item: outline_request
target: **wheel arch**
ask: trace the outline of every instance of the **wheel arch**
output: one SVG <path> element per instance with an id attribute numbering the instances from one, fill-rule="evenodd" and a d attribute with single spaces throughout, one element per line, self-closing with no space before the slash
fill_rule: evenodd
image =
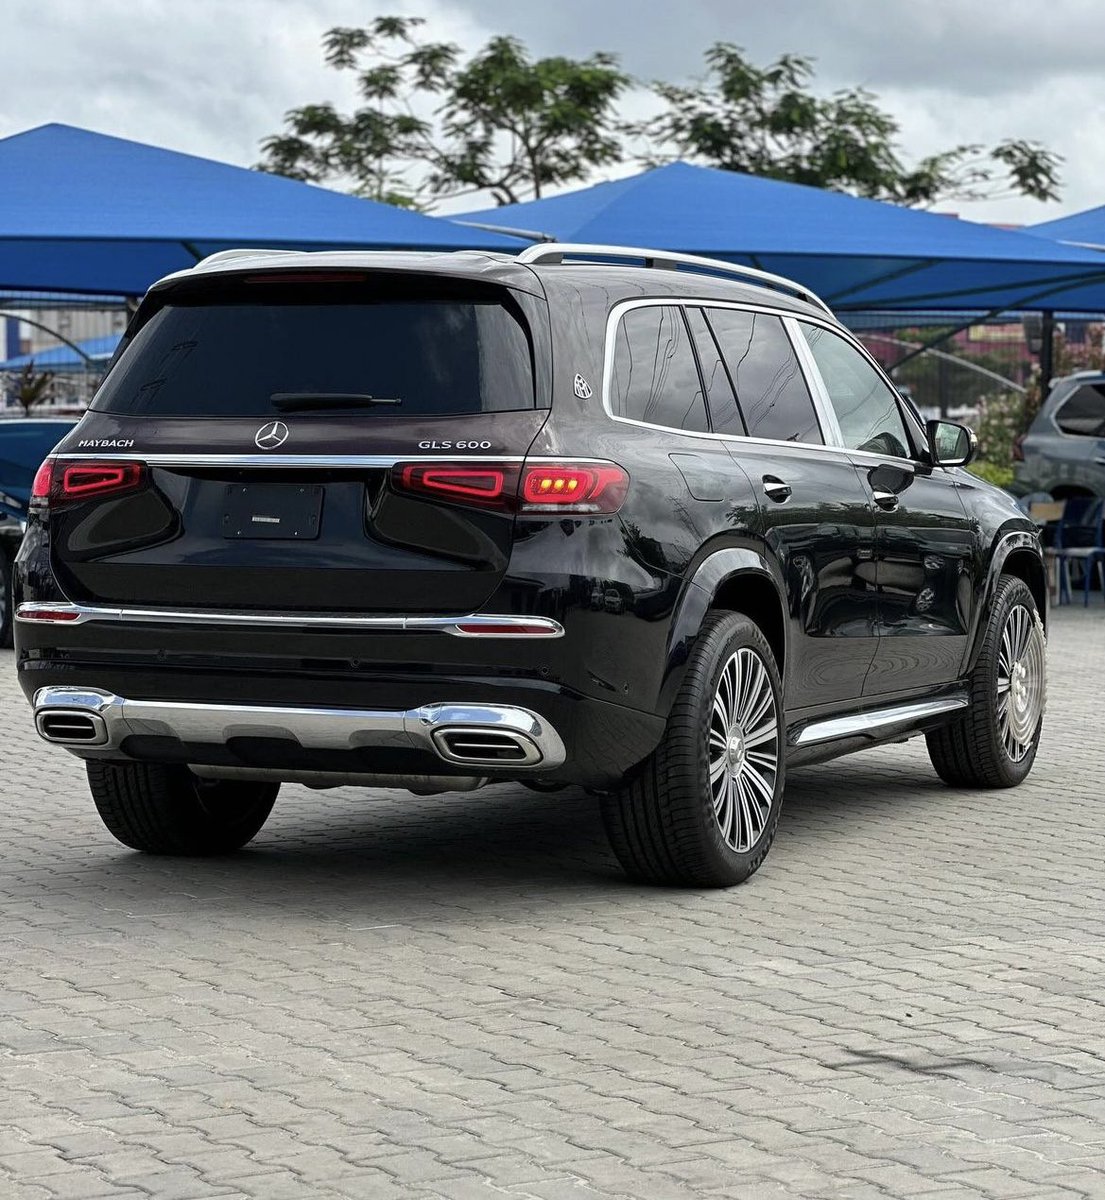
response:
<path id="1" fill-rule="evenodd" d="M 1049 598 L 1043 557 L 1038 535 L 1024 530 L 1017 530 L 1000 535 L 996 540 L 991 556 L 984 588 L 973 626 L 964 668 L 965 674 L 972 670 L 977 660 L 991 612 L 998 583 L 1002 575 L 1012 575 L 1022 580 L 1032 593 L 1041 619 L 1046 629 L 1048 621 Z"/>
<path id="2" fill-rule="evenodd" d="M 1049 596 L 1044 565 L 1041 558 L 1028 549 L 1014 549 L 1005 558 L 1001 568 L 1001 573 L 1015 576 L 1023 581 L 1029 588 L 1032 593 L 1042 620 L 1046 628 L 1048 617 Z"/>
<path id="3" fill-rule="evenodd" d="M 668 714 L 683 677 L 690 651 L 708 615 L 713 612 L 728 611 L 745 615 L 760 628 L 772 649 L 781 675 L 787 658 L 787 633 L 786 610 L 781 586 L 766 559 L 751 549 L 729 548 L 713 552 L 701 562 L 685 584 L 669 632 L 665 670 L 659 700 L 659 712 Z"/>

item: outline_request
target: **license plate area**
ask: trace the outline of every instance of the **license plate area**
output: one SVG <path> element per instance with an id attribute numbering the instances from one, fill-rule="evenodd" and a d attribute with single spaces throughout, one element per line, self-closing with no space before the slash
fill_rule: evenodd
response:
<path id="1" fill-rule="evenodd" d="M 223 535 L 229 539 L 311 540 L 319 537 L 324 488 L 320 486 L 288 484 L 233 484 L 226 486 L 223 520 Z"/>

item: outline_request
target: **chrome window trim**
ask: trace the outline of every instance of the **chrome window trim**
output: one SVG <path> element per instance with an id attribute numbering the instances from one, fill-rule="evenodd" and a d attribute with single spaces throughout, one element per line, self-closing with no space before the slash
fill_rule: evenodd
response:
<path id="1" fill-rule="evenodd" d="M 605 415 L 612 421 L 683 437 L 760 446 L 777 446 L 832 453 L 838 455 L 848 452 L 842 445 L 830 442 L 813 443 L 760 438 L 750 436 L 685 430 L 616 415 L 612 411 L 610 394 L 617 325 L 625 312 L 638 308 L 662 306 L 697 307 L 703 308 L 718 307 L 777 316 L 786 319 L 793 311 L 768 305 L 695 298 L 673 297 L 655 297 L 624 300 L 614 305 L 608 315 L 605 335 L 602 385 L 600 394 Z M 823 321 L 825 327 L 833 329 L 839 328 L 832 321 Z M 812 401 L 820 421 L 821 415 L 815 396 Z M 799 356 L 799 365 L 805 375 L 803 361 Z"/>
<path id="2" fill-rule="evenodd" d="M 77 615 L 58 624 L 72 626 L 94 621 L 129 624 L 171 624 L 352 629 L 381 632 L 440 632 L 459 637 L 534 638 L 558 638 L 564 635 L 563 625 L 551 618 L 510 615 L 477 614 L 456 616 L 359 616 L 339 614 L 295 614 L 175 609 L 129 608 L 81 605 L 72 603 L 29 602 L 20 605 L 14 615 L 17 620 L 35 624 L 36 619 L 26 614 L 36 612 L 71 612 Z M 459 629 L 460 625 L 471 626 L 517 626 L 520 632 L 488 634 Z M 533 626 L 542 627 L 543 633 L 530 632 Z"/>
<path id="3" fill-rule="evenodd" d="M 791 309 L 760 303 L 688 297 L 651 297 L 624 300 L 615 304 L 608 315 L 605 334 L 601 399 L 606 416 L 613 421 L 685 437 L 758 445 L 800 447 L 807 450 L 828 451 L 883 461 L 891 460 L 918 464 L 917 458 L 900 459 L 867 451 L 854 450 L 846 446 L 820 374 L 807 343 L 796 326 L 803 321 L 820 326 L 841 337 L 868 361 L 895 395 L 902 418 L 918 435 L 920 443 L 924 444 L 924 432 L 906 406 L 902 404 L 893 383 L 858 339 L 837 320 L 814 314 L 797 314 Z M 683 307 L 724 308 L 763 313 L 780 317 L 793 346 L 827 440 L 823 443 L 784 441 L 741 435 L 688 431 L 614 415 L 610 401 L 610 388 L 617 323 L 625 312 L 635 308 L 672 305 Z"/>

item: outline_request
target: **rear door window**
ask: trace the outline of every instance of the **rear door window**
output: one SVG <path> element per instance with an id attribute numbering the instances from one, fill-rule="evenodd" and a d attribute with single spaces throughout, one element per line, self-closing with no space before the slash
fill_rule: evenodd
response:
<path id="1" fill-rule="evenodd" d="M 1055 418 L 1060 429 L 1065 433 L 1078 436 L 1105 437 L 1105 385 L 1097 384 L 1087 384 L 1079 387 L 1058 409 Z"/>
<path id="2" fill-rule="evenodd" d="M 709 308 L 706 313 L 725 360 L 749 436 L 766 439 L 821 444 L 823 440 L 815 408 L 793 348 L 780 319 L 770 314 L 735 309 Z"/>
<path id="3" fill-rule="evenodd" d="M 356 397 L 392 403 L 367 404 L 363 412 L 403 416 L 442 416 L 534 408 L 535 400 L 532 351 L 524 322 L 507 304 L 481 298 L 352 298 L 347 285 L 305 296 L 303 288 L 255 287 L 251 295 L 240 285 L 226 298 L 184 298 L 167 303 L 142 326 L 110 372 L 91 406 L 97 411 L 154 416 L 270 416 L 289 397 L 346 397 L 343 403 L 356 407 Z"/>
<path id="4" fill-rule="evenodd" d="M 682 312 L 678 306 L 651 305 L 625 311 L 617 329 L 610 393 L 612 415 L 672 429 L 702 432 L 708 428 L 704 398 L 696 360 Z"/>

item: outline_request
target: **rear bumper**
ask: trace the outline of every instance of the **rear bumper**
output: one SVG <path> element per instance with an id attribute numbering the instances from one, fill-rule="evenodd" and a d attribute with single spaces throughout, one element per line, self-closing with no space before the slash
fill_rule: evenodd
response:
<path id="1" fill-rule="evenodd" d="M 549 723 L 526 709 L 495 705 L 430 704 L 413 710 L 368 710 L 172 702 L 127 699 L 103 690 L 68 686 L 39 688 L 33 699 L 36 728 L 45 741 L 62 745 L 84 757 L 120 757 L 137 739 L 168 739 L 186 747 L 220 747 L 233 752 L 236 743 L 271 739 L 309 751 L 357 752 L 387 748 L 433 754 L 452 766 L 545 771 L 561 766 L 567 757 L 562 739 Z"/>
<path id="2" fill-rule="evenodd" d="M 179 662 L 159 670 L 149 664 L 82 662 L 67 654 L 63 660 L 21 660 L 20 681 L 32 704 L 39 733 L 83 758 L 182 763 L 228 774 L 246 770 L 297 781 L 370 782 L 357 777 L 521 779 L 530 778 L 604 788 L 614 786 L 655 748 L 664 730 L 662 718 L 580 695 L 548 682 L 494 674 L 380 676 L 351 670 L 329 680 L 306 670 L 290 675 L 183 669 Z M 66 736 L 65 726 L 79 716 L 75 738 Z"/>

